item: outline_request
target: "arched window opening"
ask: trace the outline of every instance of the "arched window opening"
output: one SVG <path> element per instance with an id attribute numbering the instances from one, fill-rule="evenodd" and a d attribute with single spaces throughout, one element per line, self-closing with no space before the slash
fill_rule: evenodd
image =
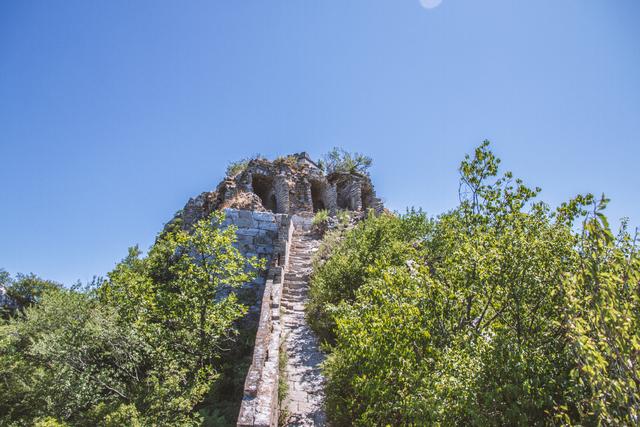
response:
<path id="1" fill-rule="evenodd" d="M 326 208 L 326 184 L 319 181 L 311 181 L 311 191 L 313 210 L 315 213 Z"/>
<path id="2" fill-rule="evenodd" d="M 261 199 L 263 207 L 267 210 L 272 212 L 276 212 L 277 204 L 273 182 L 273 178 L 268 176 L 260 175 L 252 175 L 252 182 L 253 192 Z"/>
<path id="3" fill-rule="evenodd" d="M 338 181 L 336 184 L 337 201 L 337 205 L 339 209 L 348 210 L 353 210 L 351 204 L 351 200 L 350 189 L 346 181 Z"/>

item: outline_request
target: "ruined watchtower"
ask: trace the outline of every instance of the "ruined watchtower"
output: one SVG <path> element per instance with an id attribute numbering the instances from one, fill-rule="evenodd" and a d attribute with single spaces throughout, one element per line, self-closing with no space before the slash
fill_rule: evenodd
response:
<path id="1" fill-rule="evenodd" d="M 380 213 L 383 208 L 381 201 L 377 198 L 370 178 L 366 175 L 358 173 L 334 173 L 327 175 L 305 152 L 284 156 L 272 161 L 262 158 L 256 158 L 248 162 L 245 168 L 233 176 L 228 176 L 211 192 L 205 192 L 195 198 L 190 199 L 181 214 L 184 223 L 188 225 L 207 215 L 213 210 L 226 208 L 276 213 L 282 214 L 308 216 L 320 210 L 327 209 L 332 216 L 339 210 L 366 211 L 371 208 Z"/>

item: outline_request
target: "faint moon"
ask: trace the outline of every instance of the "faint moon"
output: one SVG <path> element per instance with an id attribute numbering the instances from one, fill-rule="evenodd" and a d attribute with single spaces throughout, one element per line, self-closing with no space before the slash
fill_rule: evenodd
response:
<path id="1" fill-rule="evenodd" d="M 425 8 L 428 9 L 432 9 L 440 5 L 442 1 L 443 0 L 420 0 L 421 5 Z"/>

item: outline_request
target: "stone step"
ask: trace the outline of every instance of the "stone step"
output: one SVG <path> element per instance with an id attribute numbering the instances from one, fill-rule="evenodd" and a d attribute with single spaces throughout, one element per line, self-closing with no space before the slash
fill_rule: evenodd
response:
<path id="1" fill-rule="evenodd" d="M 299 280 L 308 280 L 312 272 L 312 267 L 299 267 L 301 268 L 291 269 L 289 270 L 288 274 L 292 274 L 296 276 L 303 277 L 305 278 Z"/>
<path id="2" fill-rule="evenodd" d="M 293 289 L 308 288 L 309 286 L 309 281 L 305 280 L 285 280 L 283 287 L 283 289 Z"/>
<path id="3" fill-rule="evenodd" d="M 285 282 L 289 281 L 290 282 L 308 282 L 310 281 L 311 273 L 311 269 L 304 269 L 306 270 L 301 270 L 294 273 L 296 275 L 294 276 L 285 277 Z"/>
<path id="4" fill-rule="evenodd" d="M 306 299 L 308 295 L 308 290 L 288 290 L 284 292 L 283 291 L 282 300 L 286 301 L 291 299 Z"/>
<path id="5" fill-rule="evenodd" d="M 285 282 L 283 289 L 300 289 L 309 288 L 309 286 L 307 282 Z"/>
<path id="6" fill-rule="evenodd" d="M 305 308 L 305 306 L 303 302 L 297 301 L 285 301 L 282 305 L 285 309 L 285 314 L 289 314 L 287 310 L 291 311 L 295 311 L 304 312 Z"/>
<path id="7" fill-rule="evenodd" d="M 283 309 L 282 314 L 290 317 L 291 316 L 299 313 L 304 314 L 304 310 L 305 304 L 304 306 L 306 300 L 302 298 L 295 300 L 290 300 L 286 301 L 287 306 L 283 305 Z"/>
<path id="8" fill-rule="evenodd" d="M 316 248 L 320 246 L 320 242 L 308 241 L 295 241 L 291 243 L 291 247 L 296 248 Z"/>
<path id="9" fill-rule="evenodd" d="M 320 246 L 319 245 L 311 243 L 300 243 L 296 242 L 291 244 L 290 248 L 295 249 L 316 249 Z"/>
<path id="10" fill-rule="evenodd" d="M 288 272 L 294 272 L 299 269 L 307 269 L 312 268 L 312 263 L 310 262 L 293 262 L 295 263 L 290 263 L 289 266 Z"/>
<path id="11" fill-rule="evenodd" d="M 309 275 L 311 271 L 311 268 L 305 268 L 299 267 L 301 268 L 290 268 L 285 274 L 285 278 L 290 277 L 297 276 L 301 278 L 300 280 L 307 280 Z"/>
<path id="12" fill-rule="evenodd" d="M 305 292 L 306 293 L 299 293 L 283 292 L 282 298 L 286 300 L 289 299 L 304 299 L 308 298 L 308 290 L 301 290 Z"/>
<path id="13" fill-rule="evenodd" d="M 312 260 L 313 257 L 307 253 L 301 252 L 291 252 L 289 256 L 289 259 L 298 260 Z"/>
<path id="14" fill-rule="evenodd" d="M 308 284 L 310 281 L 310 275 L 308 274 L 302 274 L 294 276 L 286 277 L 285 278 L 284 283 L 287 284 Z"/>
<path id="15" fill-rule="evenodd" d="M 312 259 L 320 244 L 316 236 L 296 229 L 294 233 L 288 261 L 287 272 L 285 273 L 281 300 L 281 316 L 286 352 L 288 356 L 285 369 L 289 394 L 282 406 L 289 411 L 290 417 L 284 422 L 290 426 L 324 426 L 326 422 L 324 412 L 322 411 L 324 396 L 324 379 L 319 368 L 324 356 L 318 347 L 318 343 L 307 323 L 305 309 L 309 293 L 309 282 L 313 267 Z"/>
<path id="16" fill-rule="evenodd" d="M 292 285 L 285 285 L 283 290 L 286 291 L 294 291 L 298 292 L 302 290 L 308 290 L 309 288 L 310 287 L 306 284 L 294 284 Z"/>
<path id="17" fill-rule="evenodd" d="M 290 264 L 285 274 L 306 275 L 307 275 L 311 272 L 312 268 L 313 268 L 311 264 L 306 265 L 308 266 L 298 265 L 292 265 Z"/>
<path id="18" fill-rule="evenodd" d="M 310 272 L 311 274 L 312 266 L 309 264 L 305 265 L 291 265 L 290 264 L 288 273 L 294 273 L 299 274 L 297 273 L 308 275 Z"/>

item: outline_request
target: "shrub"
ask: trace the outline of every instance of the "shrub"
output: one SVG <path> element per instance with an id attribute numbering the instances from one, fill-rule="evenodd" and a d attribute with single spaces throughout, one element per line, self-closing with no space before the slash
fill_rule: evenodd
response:
<path id="1" fill-rule="evenodd" d="M 165 230 L 143 259 L 136 247 L 109 275 L 108 280 L 98 283 L 98 289 L 81 291 L 48 286 L 41 292 L 42 281 L 31 278 L 20 289 L 39 291 L 36 299 L 31 299 L 21 315 L 0 324 L 0 425 L 7 425 L 105 425 L 200 425 L 205 415 L 210 423 L 225 416 L 231 423 L 237 414 L 240 397 L 235 392 L 243 381 L 242 366 L 251 362 L 244 352 L 255 335 L 245 339 L 245 347 L 232 342 L 239 334 L 235 326 L 246 310 L 233 289 L 252 279 L 256 270 L 265 265 L 255 258 L 246 259 L 235 247 L 236 231 L 234 227 L 222 228 L 224 214 L 216 212 L 210 217 L 197 222 L 189 232 L 181 229 Z M 239 363 L 229 365 L 225 353 L 234 355 Z M 235 381 L 220 381 L 221 377 L 230 371 Z M 209 411 L 199 411 L 206 406 L 216 406 Z M 213 405 L 206 396 L 217 397 Z M 215 385 L 224 385 L 219 391 Z"/>
<path id="2" fill-rule="evenodd" d="M 226 177 L 232 178 L 246 170 L 250 159 L 241 159 L 236 161 L 229 163 L 226 169 Z"/>
<path id="3" fill-rule="evenodd" d="M 311 280 L 310 297 L 307 308 L 308 317 L 313 328 L 324 339 L 332 340 L 334 322 L 331 315 L 335 305 L 342 301 L 352 301 L 358 288 L 370 278 L 378 275 L 379 271 L 374 268 L 378 264 L 401 266 L 415 254 L 414 242 L 423 238 L 429 229 L 428 221 L 422 213 L 413 212 L 403 217 L 391 215 L 370 216 L 361 222 L 340 241 L 339 237 L 342 232 L 338 230 L 325 240 L 334 242 L 334 248 L 321 247 L 318 253 L 326 255 L 330 252 L 327 262 L 317 262 Z M 412 226 L 417 222 L 421 223 L 423 227 Z"/>
<path id="4" fill-rule="evenodd" d="M 592 196 L 580 196 L 554 211 L 535 199 L 540 189 L 530 189 L 507 173 L 497 179 L 499 161 L 484 143 L 461 163 L 462 197 L 459 207 L 430 223 L 419 217 L 369 217 L 332 244 L 329 257 L 319 265 L 312 279 L 309 319 L 314 328 L 331 341 L 331 353 L 324 367 L 327 378 L 327 413 L 334 425 L 541 425 L 545 424 L 636 425 L 639 419 L 640 403 L 638 359 L 640 350 L 640 261 L 634 237 L 623 228 L 617 238 L 612 235 L 603 212 L 607 199 L 596 202 Z M 573 223 L 582 218 L 581 228 Z"/>
<path id="5" fill-rule="evenodd" d="M 316 212 L 314 216 L 312 221 L 312 225 L 317 227 L 320 226 L 326 226 L 329 220 L 329 214 L 328 210 L 323 209 Z"/>
<path id="6" fill-rule="evenodd" d="M 335 147 L 330 151 L 318 163 L 321 168 L 328 174 L 335 173 L 351 173 L 367 175 L 368 174 L 368 170 L 372 163 L 372 159 L 364 154 L 348 152 L 341 148 Z"/>
<path id="7" fill-rule="evenodd" d="M 350 224 L 351 220 L 351 216 L 350 211 L 340 209 L 337 213 L 337 217 L 339 225 L 343 227 L 347 227 Z"/>
<path id="8" fill-rule="evenodd" d="M 292 155 L 288 155 L 290 156 L 281 156 L 276 158 L 273 163 L 276 165 L 283 165 L 295 170 L 298 166 L 298 162 L 296 157 Z"/>

